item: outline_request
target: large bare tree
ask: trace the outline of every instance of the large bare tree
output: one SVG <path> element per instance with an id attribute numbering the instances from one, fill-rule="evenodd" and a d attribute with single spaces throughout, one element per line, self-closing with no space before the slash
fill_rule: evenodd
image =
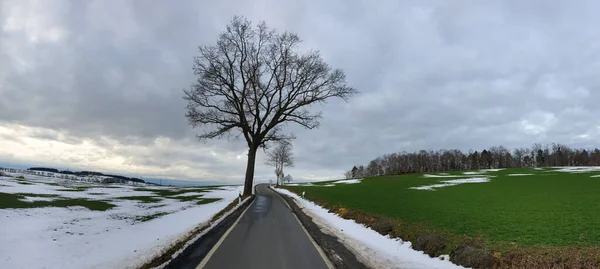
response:
<path id="1" fill-rule="evenodd" d="M 292 153 L 292 144 L 288 141 L 279 141 L 276 147 L 271 150 L 267 152 L 267 159 L 266 164 L 275 167 L 275 174 L 277 178 L 277 185 L 284 183 L 284 170 L 283 172 L 284 167 L 291 167 L 294 163 Z"/>
<path id="2" fill-rule="evenodd" d="M 197 78 L 189 89 L 184 90 L 184 99 L 188 102 L 186 116 L 191 127 L 204 129 L 197 137 L 202 140 L 226 137 L 243 137 L 248 145 L 248 159 L 245 180 L 244 195 L 251 194 L 257 150 L 272 141 L 280 141 L 294 139 L 293 135 L 284 133 L 282 127 L 288 123 L 295 123 L 309 129 L 318 127 L 322 112 L 310 112 L 309 107 L 316 103 L 323 103 L 332 97 L 347 100 L 358 91 L 354 88 L 347 86 L 345 73 L 339 69 L 332 69 L 321 57 L 318 51 L 312 50 L 304 52 L 299 50 L 300 39 L 296 34 L 288 32 L 279 33 L 268 28 L 264 21 L 254 27 L 251 22 L 242 17 L 234 17 L 214 45 L 200 46 L 198 56 L 194 57 L 193 71 Z"/>

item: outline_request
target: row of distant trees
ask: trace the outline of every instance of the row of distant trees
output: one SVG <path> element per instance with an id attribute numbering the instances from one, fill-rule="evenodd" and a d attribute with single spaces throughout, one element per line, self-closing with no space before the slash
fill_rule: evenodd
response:
<path id="1" fill-rule="evenodd" d="M 372 160 L 366 165 L 355 166 L 344 174 L 346 178 L 356 178 L 383 175 L 396 175 L 414 173 L 439 172 L 449 171 L 502 168 L 519 168 L 565 166 L 600 166 L 600 149 L 577 149 L 561 144 L 553 143 L 544 145 L 537 143 L 530 148 L 517 148 L 510 150 L 502 146 L 495 146 L 481 151 L 471 150 L 466 153 L 457 149 L 430 151 L 423 150 L 416 152 L 402 152 L 382 155 Z"/>
<path id="2" fill-rule="evenodd" d="M 119 175 L 115 175 L 105 174 L 99 172 L 89 171 L 76 171 L 76 172 L 65 170 L 59 170 L 54 168 L 38 167 L 32 167 L 27 170 L 40 171 L 56 173 L 72 175 L 81 176 L 105 176 L 123 180 L 142 183 L 145 183 L 145 181 L 141 179 L 133 177 L 127 177 Z"/>

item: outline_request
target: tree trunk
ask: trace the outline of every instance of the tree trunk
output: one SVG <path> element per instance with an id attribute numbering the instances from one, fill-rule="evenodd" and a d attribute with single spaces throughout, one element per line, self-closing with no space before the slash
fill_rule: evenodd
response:
<path id="1" fill-rule="evenodd" d="M 244 190 L 243 194 L 244 196 L 253 194 L 252 193 L 254 174 L 255 164 L 256 158 L 257 148 L 253 146 L 251 146 L 248 152 L 248 157 L 246 173 L 245 177 Z"/>

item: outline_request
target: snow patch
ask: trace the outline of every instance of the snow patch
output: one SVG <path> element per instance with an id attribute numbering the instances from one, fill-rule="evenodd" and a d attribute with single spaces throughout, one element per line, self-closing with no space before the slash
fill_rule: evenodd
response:
<path id="1" fill-rule="evenodd" d="M 506 169 L 504 168 L 499 168 L 495 169 L 482 169 L 479 171 L 484 172 L 496 172 L 501 171 Z"/>
<path id="2" fill-rule="evenodd" d="M 593 176 L 589 176 L 593 178 L 600 177 L 600 175 L 591 175 Z"/>
<path id="3" fill-rule="evenodd" d="M 474 177 L 492 177 L 494 176 L 490 176 L 481 174 L 465 174 L 461 175 L 437 174 L 425 174 L 421 177 L 426 178 L 455 178 Z M 471 173 L 469 172 L 464 172 L 467 173 Z"/>
<path id="4" fill-rule="evenodd" d="M 453 264 L 448 260 L 442 260 L 438 258 L 431 258 L 422 251 L 417 251 L 411 248 L 411 243 L 381 235 L 375 231 L 367 227 L 352 220 L 344 219 L 332 213 L 329 213 L 328 210 L 300 197 L 294 193 L 283 189 L 273 188 L 277 191 L 286 195 L 293 197 L 295 201 L 302 209 L 324 232 L 336 236 L 338 240 L 348 247 L 356 254 L 358 259 L 365 263 L 369 268 L 396 269 L 411 269 L 434 268 L 438 269 L 461 268 L 465 268 L 460 266 Z"/>
<path id="5" fill-rule="evenodd" d="M 343 180 L 335 181 L 334 184 L 355 184 L 360 183 L 362 179 L 350 179 L 348 180 Z"/>
<path id="6" fill-rule="evenodd" d="M 439 184 L 436 184 L 409 188 L 409 189 L 422 190 L 433 190 L 437 188 L 447 187 L 451 186 L 455 186 L 460 184 L 471 183 L 481 183 L 490 182 L 489 178 L 484 177 L 482 178 L 472 178 L 460 179 L 452 180 L 440 181 L 443 183 Z"/>
<path id="7" fill-rule="evenodd" d="M 362 179 L 343 179 L 345 180 L 341 180 L 333 181 L 327 184 L 310 184 L 312 183 L 304 184 L 287 184 L 287 186 L 305 186 L 324 187 L 332 187 L 337 185 L 338 184 L 355 184 L 360 183 Z"/>
<path id="8" fill-rule="evenodd" d="M 508 176 L 530 176 L 535 174 L 508 174 Z"/>
<path id="9" fill-rule="evenodd" d="M 600 167 L 598 166 L 591 166 L 589 167 L 552 167 L 554 168 L 558 168 L 558 169 L 554 171 L 558 172 L 575 173 L 582 173 L 587 172 L 600 171 Z"/>

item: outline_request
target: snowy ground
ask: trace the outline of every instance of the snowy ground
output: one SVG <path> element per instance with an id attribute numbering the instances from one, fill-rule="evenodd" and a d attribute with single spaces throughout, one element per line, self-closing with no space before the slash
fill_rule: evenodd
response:
<path id="1" fill-rule="evenodd" d="M 458 178 L 453 180 L 445 180 L 440 183 L 415 187 L 411 187 L 410 189 L 421 190 L 434 190 L 438 188 L 454 186 L 467 183 L 481 183 L 490 182 L 490 179 L 497 176 L 488 174 L 488 172 L 497 172 L 505 169 L 482 169 L 478 171 L 472 171 L 462 172 L 462 175 L 453 175 L 446 173 L 428 174 L 424 174 L 422 178 Z M 552 167 L 552 170 L 546 170 L 542 168 L 534 168 L 532 169 L 538 171 L 551 172 L 576 173 L 595 172 L 600 171 L 600 167 L 590 166 L 592 167 Z M 516 173 L 505 175 L 512 177 L 531 176 L 536 175 L 531 173 Z M 600 177 L 600 175 L 593 175 L 590 177 Z"/>
<path id="2" fill-rule="evenodd" d="M 600 167 L 596 166 L 582 167 L 572 166 L 574 167 L 552 167 L 558 169 L 553 171 L 551 170 L 547 172 L 561 172 L 574 173 L 578 173 L 591 172 L 600 171 Z"/>
<path id="3" fill-rule="evenodd" d="M 216 213 L 224 208 L 237 197 L 242 188 L 236 186 L 212 188 L 199 187 L 181 188 L 94 184 L 96 183 L 67 182 L 45 177 L 23 174 L 8 174 L 14 177 L 0 177 L 0 268 L 134 268 L 147 261 L 198 225 L 208 220 Z M 110 210 L 97 205 L 114 205 Z M 81 205 L 71 207 L 73 203 Z M 25 179 L 17 179 L 21 175 Z"/>
<path id="4" fill-rule="evenodd" d="M 336 184 L 355 184 L 360 183 L 362 179 L 341 179 L 343 180 L 338 180 L 329 182 L 326 184 L 316 184 L 308 182 L 306 183 L 294 183 L 286 184 L 286 186 L 310 186 L 325 187 L 329 187 L 336 186 Z"/>
<path id="5" fill-rule="evenodd" d="M 406 242 L 381 235 L 373 230 L 361 224 L 358 224 L 352 220 L 346 220 L 311 202 L 302 198 L 295 194 L 284 189 L 275 188 L 276 191 L 293 197 L 306 214 L 313 218 L 313 220 L 324 232 L 335 235 L 342 242 L 354 252 L 361 261 L 371 268 L 410 269 L 444 268 L 465 268 L 451 263 L 448 259 L 432 258 L 420 251 L 412 250 L 410 242 Z"/>
<path id="6" fill-rule="evenodd" d="M 485 177 L 483 178 L 472 178 L 460 179 L 450 180 L 440 181 L 443 183 L 438 184 L 428 185 L 416 187 L 412 187 L 408 189 L 423 190 L 434 190 L 437 188 L 447 187 L 451 186 L 455 186 L 460 184 L 471 183 L 483 183 L 488 182 L 491 180 L 489 178 Z"/>
<path id="7" fill-rule="evenodd" d="M 456 178 L 475 177 L 494 177 L 492 176 L 486 175 L 482 173 L 472 173 L 460 175 L 450 175 L 445 173 L 442 173 L 438 174 L 425 174 L 421 177 L 426 178 Z"/>

